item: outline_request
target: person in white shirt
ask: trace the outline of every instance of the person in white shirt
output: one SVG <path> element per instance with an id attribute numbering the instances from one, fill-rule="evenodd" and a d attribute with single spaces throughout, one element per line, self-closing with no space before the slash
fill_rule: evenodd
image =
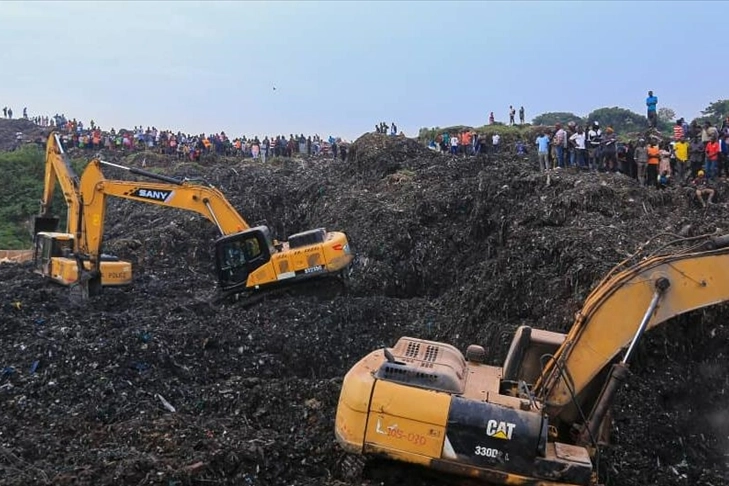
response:
<path id="1" fill-rule="evenodd" d="M 458 137 L 455 135 L 451 135 L 450 139 L 451 149 L 451 154 L 453 155 L 457 155 L 459 142 Z"/>
<path id="2" fill-rule="evenodd" d="M 598 169 L 598 162 L 600 158 L 600 145 L 602 138 L 602 132 L 597 121 L 595 121 L 587 134 L 588 163 L 590 168 L 594 170 Z"/>
<path id="3" fill-rule="evenodd" d="M 586 169 L 587 165 L 585 156 L 586 148 L 585 144 L 586 140 L 586 135 L 582 126 L 578 126 L 576 132 L 568 138 L 569 140 L 574 152 L 574 165 L 581 169 Z"/>
<path id="4" fill-rule="evenodd" d="M 492 142 L 494 154 L 499 152 L 500 142 L 500 135 L 497 133 L 492 136 Z"/>

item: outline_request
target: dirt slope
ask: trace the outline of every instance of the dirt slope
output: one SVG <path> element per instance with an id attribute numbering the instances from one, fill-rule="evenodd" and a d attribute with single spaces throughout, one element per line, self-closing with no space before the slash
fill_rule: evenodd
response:
<path id="1" fill-rule="evenodd" d="M 358 256 L 348 294 L 325 300 L 309 295 L 272 299 L 246 311 L 229 304 L 216 312 L 198 302 L 214 289 L 210 250 L 216 234 L 211 224 L 191 213 L 114 200 L 108 210 L 106 249 L 135 262 L 135 288 L 111 291 L 87 304 L 70 303 L 66 290 L 43 283 L 27 265 L 0 265 L 0 369 L 0 406 L 5 419 L 0 422 L 0 483 L 8 485 L 49 484 L 198 484 L 307 485 L 380 484 L 366 481 L 346 482 L 337 475 L 341 454 L 333 438 L 333 420 L 341 377 L 359 357 L 404 335 L 444 340 L 463 348 L 474 341 L 488 346 L 492 363 L 501 362 L 512 331 L 520 324 L 565 331 L 589 290 L 612 267 L 659 233 L 700 234 L 729 229 L 725 207 L 717 205 L 704 212 L 679 188 L 664 191 L 644 190 L 620 174 L 559 174 L 547 178 L 534 172 L 527 161 L 508 158 L 456 159 L 431 153 L 413 142 L 368 134 L 353 145 L 348 163 L 290 160 L 266 165 L 226 161 L 208 167 L 183 165 L 171 170 L 175 175 L 200 176 L 220 188 L 251 223 L 266 219 L 277 238 L 319 226 L 346 231 Z M 603 455 L 600 468 L 609 485 L 727 484 L 727 332 L 723 306 L 685 316 L 653 333 L 643 343 L 633 376 L 615 408 L 615 447 Z M 648 246 L 655 248 L 675 237 L 664 235 Z M 419 477 L 405 484 L 432 484 Z M 726 189 L 720 188 L 719 202 L 726 201 Z"/>

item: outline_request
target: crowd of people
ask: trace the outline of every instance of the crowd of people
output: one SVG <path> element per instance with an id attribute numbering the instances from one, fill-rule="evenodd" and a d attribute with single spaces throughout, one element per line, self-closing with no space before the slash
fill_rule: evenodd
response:
<path id="1" fill-rule="evenodd" d="M 296 154 L 346 159 L 348 143 L 339 137 L 329 136 L 326 140 L 317 134 L 307 136 L 303 134 L 277 135 L 266 136 L 261 139 L 257 136 L 251 137 L 244 136 L 230 137 L 223 131 L 218 133 L 193 135 L 150 127 L 136 126 L 132 129 L 117 129 L 104 130 L 92 120 L 86 125 L 82 121 L 62 115 L 28 117 L 27 108 L 23 109 L 23 117 L 40 126 L 58 131 L 66 147 L 92 151 L 105 150 L 112 152 L 152 151 L 198 162 L 204 154 L 214 154 L 266 160 L 271 157 L 286 156 L 290 157 Z M 13 113 L 11 108 L 3 107 L 3 117 L 12 119 Z M 16 141 L 19 146 L 25 141 L 22 132 L 17 132 Z"/>
<path id="2" fill-rule="evenodd" d="M 704 205 L 712 202 L 714 191 L 711 186 L 717 181 L 729 179 L 729 115 L 718 127 L 707 121 L 702 125 L 695 121 L 690 124 L 683 119 L 676 120 L 671 137 L 664 136 L 654 128 L 652 120 L 644 134 L 626 142 L 619 140 L 612 127 L 602 128 L 597 120 L 584 127 L 571 122 L 564 125 L 557 123 L 554 127 L 544 128 L 533 141 L 517 140 L 512 147 L 503 148 L 500 134 L 494 133 L 489 138 L 472 129 L 454 133 L 443 132 L 436 135 L 428 144 L 429 148 L 436 151 L 461 156 L 498 153 L 507 150 L 520 156 L 536 153 L 534 159 L 539 170 L 547 172 L 563 169 L 582 171 L 618 172 L 635 179 L 642 185 L 663 189 L 675 184 L 695 186 L 699 201 Z M 532 153 L 530 147 L 537 149 Z"/>
<path id="3" fill-rule="evenodd" d="M 534 146 L 538 169 L 545 172 L 563 169 L 622 173 L 637 180 L 642 185 L 662 189 L 674 184 L 691 184 L 696 186 L 698 199 L 702 204 L 711 203 L 714 193 L 711 186 L 716 180 L 729 178 L 729 115 L 718 128 L 708 121 L 701 125 L 695 121 L 689 124 L 682 118 L 676 120 L 670 140 L 655 129 L 657 98 L 650 91 L 646 100 L 649 127 L 643 136 L 626 142 L 620 141 L 612 127 L 603 129 L 596 120 L 584 127 L 571 122 L 544 129 L 533 141 L 519 140 L 510 148 L 517 156 L 528 156 Z M 196 161 L 206 154 L 213 154 L 261 159 L 299 154 L 346 159 L 348 143 L 332 136 L 325 140 L 317 135 L 273 135 L 262 138 L 241 136 L 232 138 L 224 132 L 194 135 L 148 127 L 136 126 L 132 129 L 104 130 L 91 120 L 88 125 L 62 115 L 29 117 L 25 107 L 22 116 L 40 126 L 59 131 L 65 146 L 92 151 L 104 150 L 128 152 L 147 150 Z M 427 144 L 430 149 L 454 155 L 468 156 L 502 153 L 501 135 L 494 133 L 488 138 L 471 129 L 456 133 L 442 132 Z M 382 122 L 375 125 L 375 133 L 398 135 L 396 124 Z M 517 111 L 509 106 L 509 124 L 514 125 Z M 6 106 L 2 111 L 5 118 L 12 119 L 14 111 Z M 524 106 L 518 110 L 520 124 L 524 122 Z M 18 144 L 23 143 L 23 134 L 19 131 L 16 137 Z M 488 122 L 494 123 L 492 111 Z"/>

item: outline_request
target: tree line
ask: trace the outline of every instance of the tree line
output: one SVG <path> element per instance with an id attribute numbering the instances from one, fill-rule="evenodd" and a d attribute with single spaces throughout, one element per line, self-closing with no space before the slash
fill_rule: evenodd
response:
<path id="1" fill-rule="evenodd" d="M 565 124 L 571 122 L 585 126 L 594 121 L 598 121 L 602 127 L 611 126 L 616 132 L 625 133 L 643 131 L 648 125 L 647 117 L 626 109 L 618 107 L 605 107 L 594 110 L 583 118 L 571 112 L 551 112 L 538 115 L 532 121 L 532 125 L 553 126 L 558 122 Z M 702 116 L 695 119 L 701 126 L 706 120 L 715 125 L 721 125 L 721 121 L 729 115 L 729 100 L 719 100 L 710 104 L 701 112 Z M 663 107 L 658 110 L 658 130 L 670 133 L 676 120 L 676 112 L 670 108 Z"/>

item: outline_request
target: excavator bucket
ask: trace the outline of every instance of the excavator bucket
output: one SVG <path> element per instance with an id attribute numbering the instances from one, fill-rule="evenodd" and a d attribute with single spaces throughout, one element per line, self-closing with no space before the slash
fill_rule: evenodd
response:
<path id="1" fill-rule="evenodd" d="M 57 230 L 59 222 L 59 218 L 55 217 L 51 217 L 37 216 L 34 221 L 34 225 L 33 232 L 34 235 L 40 232 L 53 232 Z"/>

